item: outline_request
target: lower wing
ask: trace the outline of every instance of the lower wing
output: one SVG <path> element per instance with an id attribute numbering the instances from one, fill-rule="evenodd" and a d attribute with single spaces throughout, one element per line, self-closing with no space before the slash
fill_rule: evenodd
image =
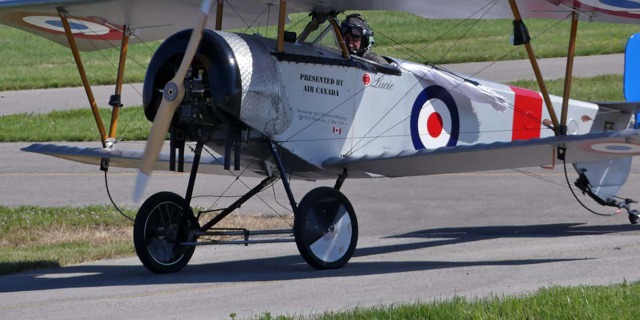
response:
<path id="1" fill-rule="evenodd" d="M 43 144 L 37 143 L 21 149 L 23 151 L 38 153 L 87 164 L 101 165 L 103 161 L 108 160 L 108 165 L 111 166 L 125 168 L 139 168 L 140 164 L 142 160 L 143 152 L 139 150 L 131 150 L 111 149 L 98 147 L 94 148 L 82 148 L 78 147 L 52 144 Z M 212 155 L 209 157 L 201 157 L 198 172 L 212 174 L 230 174 L 229 170 L 224 170 L 224 158 Z M 160 154 L 153 170 L 170 171 L 170 154 L 167 152 Z M 184 170 L 188 172 L 191 169 L 194 158 L 193 154 L 185 154 L 184 159 Z"/>
<path id="2" fill-rule="evenodd" d="M 640 130 L 629 129 L 621 131 L 590 134 L 575 136 L 561 136 L 510 142 L 502 142 L 464 146 L 446 147 L 433 150 L 426 149 L 407 151 L 397 154 L 383 154 L 376 156 L 351 156 L 331 158 L 324 162 L 325 167 L 335 170 L 347 169 L 350 176 L 365 176 L 377 175 L 391 177 L 411 176 L 450 173 L 492 170 L 549 165 L 555 163 L 557 149 L 564 154 L 565 161 L 570 163 L 592 161 L 598 161 L 631 156 L 640 155 Z"/>

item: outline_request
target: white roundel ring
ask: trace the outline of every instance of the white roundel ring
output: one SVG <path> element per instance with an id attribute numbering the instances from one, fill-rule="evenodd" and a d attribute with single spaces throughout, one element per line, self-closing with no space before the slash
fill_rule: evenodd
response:
<path id="1" fill-rule="evenodd" d="M 103 25 L 88 21 L 73 19 L 69 19 L 70 30 L 75 34 L 78 33 L 92 35 L 103 35 L 108 33 L 111 29 Z M 26 22 L 35 26 L 54 31 L 65 32 L 62 22 L 59 17 L 45 16 L 26 16 L 22 19 Z"/>
<path id="2" fill-rule="evenodd" d="M 601 142 L 597 143 L 589 144 L 589 148 L 594 151 L 601 153 L 614 154 L 627 154 L 629 155 L 640 154 L 640 145 L 628 143 L 616 142 Z"/>
<path id="3" fill-rule="evenodd" d="M 423 149 L 434 149 L 446 146 L 456 146 L 459 134 L 459 116 L 456 104 L 453 98 L 447 90 L 440 86 L 434 85 L 426 88 L 419 94 L 414 103 L 412 110 L 410 122 L 412 139 L 413 144 L 416 150 Z"/>
<path id="4" fill-rule="evenodd" d="M 97 40 L 118 40 L 122 38 L 122 26 L 113 25 L 104 20 L 97 18 L 73 17 L 69 17 L 68 20 L 71 33 L 77 38 Z M 63 24 L 59 16 L 42 14 L 38 15 L 31 15 L 27 13 L 14 16 L 14 19 L 21 20 L 21 23 L 42 31 L 56 34 L 65 32 Z"/>

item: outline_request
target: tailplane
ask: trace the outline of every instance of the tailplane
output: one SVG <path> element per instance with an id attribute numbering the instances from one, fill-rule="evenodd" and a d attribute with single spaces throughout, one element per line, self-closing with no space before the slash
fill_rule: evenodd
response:
<path id="1" fill-rule="evenodd" d="M 618 198 L 618 193 L 626 181 L 630 171 L 632 161 L 632 157 L 623 157 L 611 160 L 574 163 L 574 167 L 580 176 L 574 184 L 584 193 L 588 195 L 599 204 L 627 210 L 631 224 L 640 222 L 639 211 L 630 209 L 630 205 L 635 200 Z M 627 103 L 605 103 L 599 105 L 605 109 L 612 109 L 620 111 L 620 114 L 635 115 L 635 129 L 640 128 L 640 111 L 640 32 L 631 36 L 626 44 L 623 92 Z M 613 123 L 612 127 L 624 128 L 628 119 L 616 119 Z M 610 145 L 612 149 L 618 145 Z"/>

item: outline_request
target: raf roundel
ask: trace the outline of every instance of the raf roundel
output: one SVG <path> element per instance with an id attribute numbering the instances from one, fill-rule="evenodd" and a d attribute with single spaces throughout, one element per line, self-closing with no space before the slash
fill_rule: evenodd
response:
<path id="1" fill-rule="evenodd" d="M 76 37 L 85 39 L 108 40 L 117 40 L 122 38 L 122 31 L 116 26 L 107 23 L 99 19 L 91 18 L 70 18 L 68 20 L 71 33 Z M 25 23 L 40 30 L 52 33 L 64 33 L 65 31 L 62 21 L 59 16 L 41 15 L 26 15 L 21 17 L 21 20 Z"/>
<path id="2" fill-rule="evenodd" d="M 574 6 L 582 8 L 584 10 L 593 10 L 616 16 L 631 18 L 637 19 L 639 16 L 637 11 L 640 7 L 639 1 L 629 0 L 579 0 Z"/>
<path id="3" fill-rule="evenodd" d="M 423 149 L 433 149 L 446 146 L 456 146 L 459 134 L 459 115 L 455 101 L 449 92 L 442 87 L 435 85 L 426 88 L 419 94 L 414 103 L 411 114 L 411 132 L 413 145 L 416 150 Z"/>
<path id="4" fill-rule="evenodd" d="M 608 154 L 617 154 L 636 155 L 640 154 L 640 145 L 632 143 L 612 142 L 598 142 L 594 143 L 589 143 L 584 146 L 588 148 L 599 153 Z"/>

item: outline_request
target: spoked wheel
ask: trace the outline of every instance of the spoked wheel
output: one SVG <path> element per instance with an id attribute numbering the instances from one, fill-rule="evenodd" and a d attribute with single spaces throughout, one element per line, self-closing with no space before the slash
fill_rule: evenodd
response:
<path id="1" fill-rule="evenodd" d="M 640 221 L 640 211 L 633 209 L 629 214 L 629 220 L 631 224 L 638 224 Z"/>
<path id="2" fill-rule="evenodd" d="M 191 208 L 185 208 L 185 200 L 180 196 L 171 192 L 159 192 L 148 198 L 139 209 L 134 224 L 133 236 L 136 252 L 143 265 L 151 271 L 157 273 L 168 273 L 177 272 L 187 265 L 195 250 L 195 246 L 183 246 L 178 244 L 187 241 L 195 241 L 193 234 L 199 227 L 190 218 L 194 216 Z"/>
<path id="3" fill-rule="evenodd" d="M 317 269 L 331 269 L 341 267 L 347 263 L 355 251 L 358 235 L 358 227 L 355 212 L 349 200 L 339 191 L 329 187 L 320 187 L 309 192 L 300 202 L 294 223 L 294 236 L 298 249 L 302 256 L 309 265 Z"/>

